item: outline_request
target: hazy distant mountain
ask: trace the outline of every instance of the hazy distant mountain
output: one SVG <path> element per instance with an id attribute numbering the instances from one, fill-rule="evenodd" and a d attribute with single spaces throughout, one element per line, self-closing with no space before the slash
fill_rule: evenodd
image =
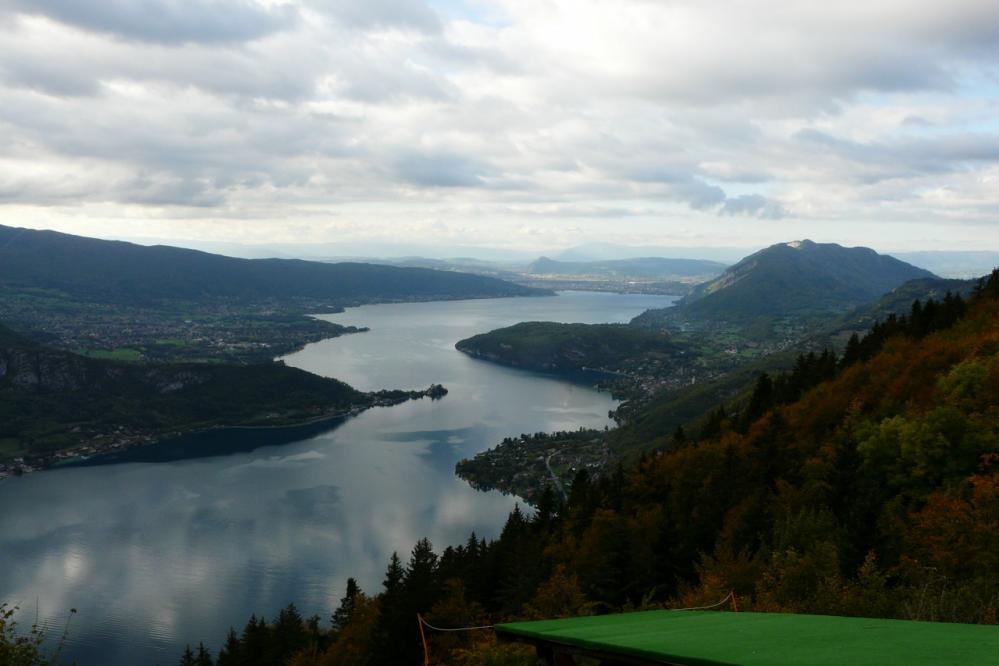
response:
<path id="1" fill-rule="evenodd" d="M 629 259 L 648 257 L 669 257 L 715 261 L 730 264 L 739 260 L 754 248 L 720 247 L 683 247 L 661 246 L 634 246 L 595 242 L 582 244 L 546 255 L 560 261 L 599 261 Z"/>
<path id="2" fill-rule="evenodd" d="M 891 290 L 873 302 L 865 304 L 844 315 L 832 328 L 836 330 L 867 330 L 877 321 L 883 321 L 891 315 L 908 315 L 914 301 L 918 300 L 924 303 L 928 300 L 942 301 L 948 293 L 968 298 L 978 283 L 978 279 L 967 280 L 936 278 L 923 278 L 909 281 Z"/>
<path id="3" fill-rule="evenodd" d="M 658 256 L 708 260 L 731 264 L 737 261 L 756 248 L 738 247 L 702 247 L 632 246 L 609 243 L 591 242 L 563 249 L 525 250 L 477 246 L 365 241 L 326 242 L 318 243 L 242 243 L 185 239 L 163 239 L 143 237 L 129 237 L 120 239 L 146 246 L 161 245 L 191 249 L 238 258 L 294 258 L 310 260 L 357 260 L 395 264 L 401 260 L 422 259 L 452 262 L 465 261 L 525 265 L 542 255 L 561 261 L 601 261 Z"/>
<path id="4" fill-rule="evenodd" d="M 970 278 L 990 274 L 993 269 L 999 266 L 999 252 L 995 251 L 918 251 L 916 252 L 891 252 L 892 256 L 945 277 L 954 278 Z"/>
<path id="5" fill-rule="evenodd" d="M 644 257 L 629 259 L 594 261 L 559 261 L 542 256 L 527 267 L 527 273 L 538 275 L 583 275 L 609 278 L 620 277 L 651 278 L 664 278 L 703 277 L 717 275 L 725 269 L 727 264 L 711 261 L 692 259 L 653 257 Z"/>
<path id="6" fill-rule="evenodd" d="M 488 276 L 504 280 L 517 280 L 528 262 L 509 262 L 491 261 L 467 257 L 458 257 L 447 259 L 437 259 L 422 257 L 403 257 L 397 258 L 382 259 L 380 262 L 388 265 L 431 269 L 445 271 L 454 271 Z"/>
<path id="7" fill-rule="evenodd" d="M 382 260 L 420 257 L 432 259 L 450 259 L 458 257 L 473 257 L 478 260 L 489 262 L 504 262 L 515 261 L 525 263 L 533 259 L 539 254 L 535 251 L 517 250 L 490 247 L 396 242 L 356 241 L 309 243 L 242 243 L 185 239 L 161 239 L 142 237 L 130 237 L 120 239 L 146 246 L 163 245 L 192 249 L 239 258 L 294 258 L 310 260 L 363 260 L 378 263 Z"/>
<path id="8" fill-rule="evenodd" d="M 870 313 L 875 318 L 883 318 L 888 314 L 906 314 L 915 300 L 926 301 L 930 299 L 942 301 L 948 292 L 965 298 L 969 297 L 979 283 L 979 279 L 968 279 L 922 278 L 909 281 L 891 290 L 883 295 L 876 301 L 861 308 L 858 312 Z"/>
<path id="9" fill-rule="evenodd" d="M 147 247 L 118 241 L 106 241 L 58 233 L 0 226 L 0 284 L 8 287 L 52 289 L 93 301 L 130 304 L 168 300 L 199 300 L 204 299 L 249 300 L 302 299 L 338 303 L 447 298 L 461 298 L 536 295 L 544 292 L 488 277 L 461 273 L 360 263 L 329 263 L 282 259 L 241 259 L 164 246 Z"/>
<path id="10" fill-rule="evenodd" d="M 195 250 L 230 257 L 249 259 L 260 259 L 275 258 L 321 260 L 331 256 L 322 252 L 322 248 L 310 245 L 283 245 L 194 240 L 188 239 L 167 239 L 144 237 L 124 237 L 113 239 L 145 246 L 166 246 Z"/>
<path id="11" fill-rule="evenodd" d="M 848 248 L 835 244 L 821 244 L 806 240 L 774 245 L 751 255 L 726 270 L 719 278 L 699 285 L 677 305 L 676 313 L 684 317 L 731 319 L 829 312 L 849 309 L 875 300 L 884 294 L 910 280 L 936 277 L 932 273 L 867 248 Z"/>

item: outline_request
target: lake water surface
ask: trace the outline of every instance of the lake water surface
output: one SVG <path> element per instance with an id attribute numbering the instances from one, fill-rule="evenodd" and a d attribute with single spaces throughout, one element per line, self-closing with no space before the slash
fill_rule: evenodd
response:
<path id="1" fill-rule="evenodd" d="M 427 535 L 438 548 L 465 540 L 470 531 L 495 538 L 515 500 L 495 492 L 476 492 L 454 476 L 455 463 L 518 433 L 609 425 L 607 413 L 617 405 L 609 396 L 579 383 L 477 361 L 453 349 L 458 339 L 521 321 L 624 322 L 648 308 L 669 305 L 671 297 L 567 292 L 551 298 L 520 298 L 365 306 L 321 318 L 371 328 L 369 332 L 319 342 L 283 359 L 290 365 L 343 380 L 362 390 L 423 388 L 434 382 L 445 385 L 451 393 L 440 401 L 421 400 L 374 410 L 325 426 L 267 435 L 235 430 L 131 452 L 116 464 L 58 469 L 0 482 L 0 600 L 22 606 L 21 623 L 31 625 L 37 601 L 44 624 L 59 635 L 70 608 L 75 608 L 64 655 L 84 666 L 124 664 L 175 664 L 184 645 L 203 640 L 214 652 L 231 624 L 240 630 L 251 612 L 271 617 L 292 601 L 306 616 L 317 613 L 326 621 L 339 599 L 347 575 L 356 577 L 364 589 L 377 593 L 389 554 L 398 550 L 405 561 L 415 540 Z"/>

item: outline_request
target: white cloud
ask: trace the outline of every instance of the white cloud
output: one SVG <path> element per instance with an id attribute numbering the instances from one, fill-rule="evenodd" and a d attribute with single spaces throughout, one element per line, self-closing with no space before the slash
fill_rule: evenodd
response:
<path id="1" fill-rule="evenodd" d="M 879 243 L 898 236 L 899 223 L 937 223 L 941 240 L 979 238 L 997 248 L 995 171 L 999 166 L 999 16 L 991 0 L 916 4 L 899 0 L 830 3 L 655 2 L 651 0 L 499 0 L 481 5 L 483 20 L 418 1 L 371 0 L 180 0 L 85 2 L 0 0 L 0 204 L 32 224 L 121 234 L 256 238 L 309 228 L 309 236 L 393 237 L 404 234 L 508 245 L 545 246 L 582 233 L 588 238 L 704 239 L 730 243 L 758 234 L 797 237 L 851 231 L 845 242 Z"/>

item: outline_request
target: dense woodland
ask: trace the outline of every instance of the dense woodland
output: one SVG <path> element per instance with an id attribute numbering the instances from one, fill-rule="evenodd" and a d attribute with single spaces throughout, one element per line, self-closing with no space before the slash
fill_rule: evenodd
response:
<path id="1" fill-rule="evenodd" d="M 999 615 L 999 271 L 967 300 L 951 295 L 938 302 L 914 303 L 910 316 L 891 318 L 851 341 L 842 359 L 829 353 L 804 355 L 786 375 L 759 377 L 749 404 L 738 414 L 719 408 L 695 437 L 678 429 L 668 447 L 599 479 L 579 474 L 564 505 L 546 491 L 532 516 L 515 509 L 496 541 L 469 540 L 437 553 L 426 540 L 417 543 L 406 562 L 393 555 L 380 590 L 361 591 L 353 580 L 330 618 L 303 619 L 291 605 L 271 622 L 254 616 L 241 632 L 232 631 L 216 659 L 206 650 L 189 651 L 182 664 L 416 664 L 423 659 L 416 614 L 438 627 L 474 626 L 510 619 L 541 618 L 713 603 L 734 589 L 741 609 L 868 616 L 995 624 Z M 489 630 L 447 633 L 427 631 L 433 664 L 534 664 L 531 650 L 498 644 Z"/>
<path id="2" fill-rule="evenodd" d="M 153 440 L 164 432 L 189 431 L 223 424 L 268 425 L 300 422 L 323 415 L 371 406 L 383 398 L 400 402 L 404 396 L 364 394 L 341 382 L 276 363 L 245 365 L 194 363 L 133 363 L 90 358 L 37 345 L 0 325 L 0 466 L 19 456 L 41 466 L 49 456 L 87 444 L 100 449 L 116 442 L 129 445 Z"/>

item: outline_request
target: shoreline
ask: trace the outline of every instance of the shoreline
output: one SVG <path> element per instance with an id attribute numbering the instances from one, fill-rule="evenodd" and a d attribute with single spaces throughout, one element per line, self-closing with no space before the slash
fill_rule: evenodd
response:
<path id="1" fill-rule="evenodd" d="M 410 401 L 429 397 L 433 401 L 448 395 L 448 390 L 440 384 L 432 384 L 427 389 L 407 391 L 399 390 L 385 390 L 366 393 L 370 400 L 367 404 L 340 407 L 324 413 L 285 423 L 239 424 L 202 424 L 183 429 L 159 433 L 134 433 L 126 438 L 103 444 L 86 444 L 35 458 L 16 458 L 6 465 L 10 471 L 0 472 L 0 482 L 32 473 L 70 467 L 116 463 L 108 458 L 139 450 L 152 450 L 159 446 L 186 438 L 244 432 L 252 433 L 290 431 L 323 425 L 357 416 L 370 409 L 378 407 L 390 407 Z M 299 441 L 303 437 L 288 441 Z"/>

